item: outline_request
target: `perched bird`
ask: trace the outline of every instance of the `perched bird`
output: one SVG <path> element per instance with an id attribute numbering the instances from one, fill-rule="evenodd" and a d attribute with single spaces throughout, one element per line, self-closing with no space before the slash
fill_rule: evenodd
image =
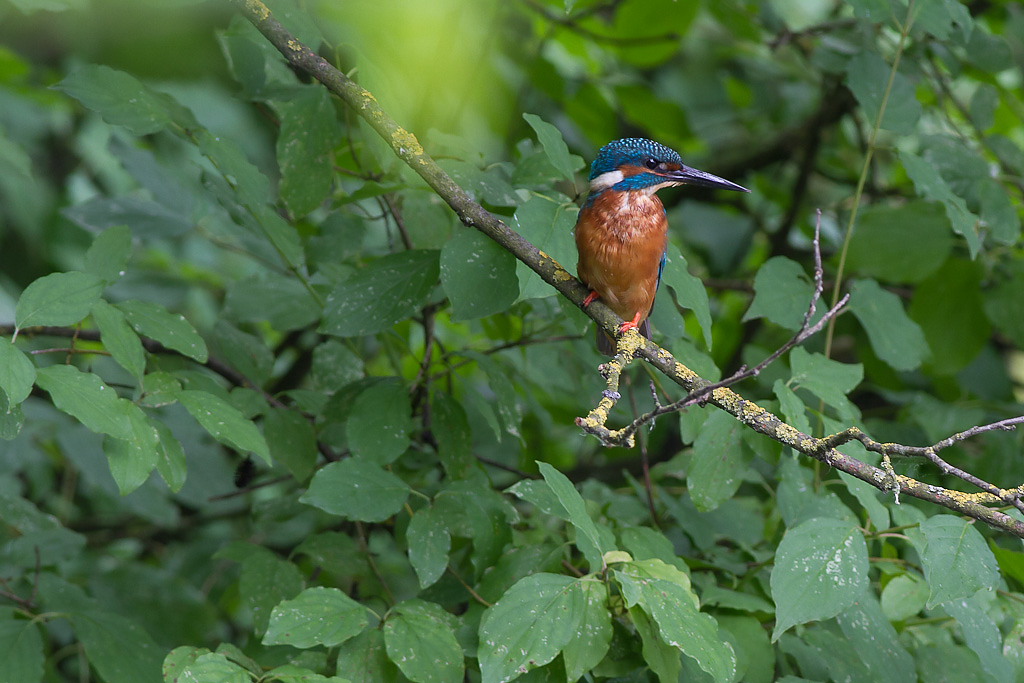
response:
<path id="1" fill-rule="evenodd" d="M 620 330 L 638 329 L 646 337 L 650 337 L 649 318 L 666 260 L 668 221 L 664 207 L 655 193 L 662 188 L 681 185 L 691 185 L 748 192 L 746 188 L 719 177 L 684 165 L 679 154 L 670 148 L 648 139 L 628 138 L 615 141 L 602 147 L 591 167 L 589 195 L 580 211 L 575 229 L 575 237 L 579 257 L 577 266 L 578 278 L 592 290 L 583 303 L 584 308 L 599 297 L 625 321 Z M 615 349 L 614 339 L 598 330 L 598 350 L 611 356 Z"/>

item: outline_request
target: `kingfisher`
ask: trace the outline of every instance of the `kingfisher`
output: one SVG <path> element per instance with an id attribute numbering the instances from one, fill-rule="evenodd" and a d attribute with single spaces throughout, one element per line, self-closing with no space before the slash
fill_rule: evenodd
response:
<path id="1" fill-rule="evenodd" d="M 591 167 L 588 196 L 580 211 L 575 228 L 575 237 L 578 253 L 577 273 L 580 280 L 591 290 L 583 303 L 584 308 L 600 297 L 624 322 L 620 327 L 620 334 L 634 328 L 650 339 L 649 317 L 667 258 L 668 222 L 665 208 L 655 193 L 662 188 L 685 185 L 749 192 L 746 188 L 717 176 L 685 165 L 677 152 L 655 141 L 639 138 L 627 138 L 610 142 L 601 148 Z M 598 329 L 597 347 L 605 355 L 614 355 L 615 343 L 611 336 Z"/>

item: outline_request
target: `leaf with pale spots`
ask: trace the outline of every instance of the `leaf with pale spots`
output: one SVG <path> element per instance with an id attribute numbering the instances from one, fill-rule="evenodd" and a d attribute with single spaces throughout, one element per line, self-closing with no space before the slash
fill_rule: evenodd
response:
<path id="1" fill-rule="evenodd" d="M 36 384 L 49 393 L 55 406 L 78 420 L 91 431 L 108 435 L 120 439 L 131 439 L 134 434 L 127 410 L 135 407 L 131 402 L 121 398 L 95 374 L 83 372 L 71 365 L 56 365 L 37 370 Z"/>
<path id="2" fill-rule="evenodd" d="M 628 608 L 639 606 L 658 626 L 658 632 L 664 642 L 678 649 L 692 659 L 718 683 L 732 682 L 736 669 L 736 657 L 730 645 L 720 637 L 718 623 L 710 615 L 699 612 L 699 602 L 690 585 L 689 577 L 680 570 L 656 558 L 624 563 L 615 567 L 614 575 Z"/>
<path id="3" fill-rule="evenodd" d="M 587 602 L 581 580 L 557 574 L 539 573 L 524 578 L 512 586 L 495 605 L 485 612 L 480 625 L 478 655 L 483 683 L 506 683 L 531 670 L 551 662 L 572 640 L 581 630 L 587 611 Z"/>
<path id="4" fill-rule="evenodd" d="M 566 681 L 576 681 L 602 661 L 607 653 L 610 646 L 612 635 L 611 615 L 608 609 L 608 591 L 605 583 L 595 580 L 579 581 L 578 587 L 583 594 L 583 604 L 584 612 L 580 621 L 578 630 L 566 645 L 562 653 L 566 670 Z"/>
<path id="5" fill-rule="evenodd" d="M 128 321 L 137 332 L 156 341 L 169 348 L 202 363 L 208 359 L 208 351 L 205 343 L 193 326 L 181 314 L 172 314 L 158 304 L 137 300 L 128 300 L 115 305 L 125 314 Z"/>
<path id="6" fill-rule="evenodd" d="M 337 285 L 326 300 L 320 332 L 342 337 L 360 336 L 378 333 L 413 315 L 424 303 L 436 284 L 439 272 L 438 252 L 433 250 L 409 250 L 380 258 Z"/>
<path id="7" fill-rule="evenodd" d="M 994 555 L 979 531 L 965 519 L 948 515 L 936 515 L 919 525 L 925 541 L 922 548 L 918 548 L 927 582 L 931 590 L 926 607 L 931 608 L 940 603 L 970 597 L 980 590 L 996 586 L 999 580 L 999 567 Z"/>
<path id="8" fill-rule="evenodd" d="M 263 436 L 253 422 L 245 417 L 239 410 L 222 399 L 204 391 L 194 390 L 184 390 L 177 395 L 177 399 L 211 436 L 220 442 L 241 452 L 252 452 L 269 464 L 271 463 L 269 449 Z"/>
<path id="9" fill-rule="evenodd" d="M 600 528 L 588 514 L 585 501 L 567 477 L 547 463 L 538 461 L 538 467 L 545 481 L 567 514 L 566 518 L 577 529 L 577 544 L 585 555 L 592 570 L 601 570 L 603 563 L 601 558 L 604 553 L 614 549 L 610 532 L 602 533 Z"/>
<path id="10" fill-rule="evenodd" d="M 262 641 L 264 645 L 289 645 L 299 648 L 311 648 L 319 645 L 334 647 L 359 634 L 368 623 L 367 609 L 335 587 L 312 587 L 303 591 L 293 599 L 283 601 L 273 608 L 266 633 Z"/>
<path id="11" fill-rule="evenodd" d="M 401 456 L 410 445 L 410 435 L 415 426 L 412 420 L 412 407 L 408 390 L 403 384 L 397 381 L 385 380 L 371 385 L 359 394 L 352 405 L 346 425 L 346 432 L 349 446 L 354 455 L 365 458 L 381 465 L 387 465 Z"/>
<path id="12" fill-rule="evenodd" d="M 458 230 L 442 249 L 440 260 L 440 275 L 446 293 L 452 304 L 452 319 L 457 321 L 475 319 L 506 311 L 515 301 L 520 292 L 519 280 L 516 274 L 517 262 L 512 254 L 492 240 L 476 230 Z"/>
<path id="13" fill-rule="evenodd" d="M 86 317 L 92 307 L 99 299 L 104 287 L 104 282 L 91 273 L 77 272 L 66 272 L 47 275 L 36 280 L 27 286 L 19 298 L 15 310 L 15 322 L 18 330 L 26 327 L 51 325 L 58 326 L 74 325 Z"/>
<path id="14" fill-rule="evenodd" d="M 410 563 L 418 576 L 420 588 L 426 588 L 437 582 L 447 568 L 451 541 L 451 536 L 445 519 L 432 508 L 428 507 L 420 510 L 413 516 L 406 530 L 406 538 Z"/>
<path id="15" fill-rule="evenodd" d="M 464 655 L 452 627 L 453 618 L 437 604 L 417 599 L 411 599 L 395 606 L 386 618 L 383 629 L 385 645 L 389 657 L 399 668 L 405 676 L 416 683 L 458 683 L 464 679 Z"/>
<path id="16" fill-rule="evenodd" d="M 306 493 L 301 496 L 300 501 L 336 515 L 359 521 L 372 522 L 384 521 L 400 510 L 408 497 L 410 489 L 404 481 L 374 463 L 358 458 L 351 458 L 328 464 L 314 476 Z"/>
<path id="17" fill-rule="evenodd" d="M 810 621 L 827 619 L 835 616 L 851 605 L 861 594 L 867 582 L 868 562 L 867 549 L 861 532 L 850 522 L 837 519 L 817 517 L 806 521 L 786 532 L 778 548 L 770 581 L 772 596 L 776 606 L 776 623 L 772 637 L 773 642 L 790 627 Z"/>

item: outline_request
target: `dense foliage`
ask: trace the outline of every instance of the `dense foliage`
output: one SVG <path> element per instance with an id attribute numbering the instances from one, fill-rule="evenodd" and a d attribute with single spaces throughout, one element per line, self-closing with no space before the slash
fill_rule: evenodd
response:
<path id="1" fill-rule="evenodd" d="M 411 134 L 388 140 L 278 51 L 250 21 L 262 17 L 259 3 L 174 0 L 5 0 L 0 18 L 0 681 L 321 681 L 437 683 L 463 681 L 1024 681 L 1024 554 L 1018 529 L 1024 453 L 1020 432 L 995 428 L 939 445 L 948 436 L 1024 413 L 1024 252 L 1019 245 L 1024 183 L 1024 10 L 1016 3 L 944 0 L 430 0 L 278 0 L 266 3 L 291 34 L 351 77 Z M 814 228 L 821 209 L 824 296 L 816 316 L 850 292 L 843 315 L 734 390 L 805 434 L 823 436 L 858 426 L 879 442 L 942 449 L 889 460 L 853 441 L 841 453 L 890 473 L 870 484 L 785 446 L 712 405 L 694 405 L 639 430 L 637 448 L 607 448 L 575 426 L 606 390 L 588 316 L 507 250 L 468 226 L 397 155 L 422 146 L 465 191 L 548 255 L 574 271 L 573 227 L 589 161 L 609 139 L 646 136 L 678 149 L 688 163 L 750 187 L 749 196 L 684 189 L 663 192 L 674 234 L 654 317 L 655 341 L 711 382 L 764 359 L 800 329 L 814 290 Z M 638 360 L 625 371 L 609 427 L 681 397 L 681 389 Z M 907 477 L 1008 513 L 1001 529 L 898 492 Z"/>

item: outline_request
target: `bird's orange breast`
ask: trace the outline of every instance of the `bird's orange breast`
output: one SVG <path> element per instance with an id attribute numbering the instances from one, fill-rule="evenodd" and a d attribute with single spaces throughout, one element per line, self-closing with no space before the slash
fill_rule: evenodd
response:
<path id="1" fill-rule="evenodd" d="M 599 194 L 582 209 L 576 226 L 575 237 L 579 255 L 578 277 L 600 296 L 603 301 L 625 320 L 630 320 L 639 312 L 641 321 L 649 314 L 657 291 L 659 267 L 667 245 L 668 222 L 663 206 L 656 196 L 639 191 L 622 192 L 610 190 Z"/>

